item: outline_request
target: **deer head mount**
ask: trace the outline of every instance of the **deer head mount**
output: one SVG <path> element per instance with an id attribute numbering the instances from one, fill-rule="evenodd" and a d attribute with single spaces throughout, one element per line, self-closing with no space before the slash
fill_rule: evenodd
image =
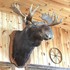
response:
<path id="1" fill-rule="evenodd" d="M 32 18 L 36 11 L 39 7 L 38 5 L 33 11 L 32 6 L 34 5 L 31 5 L 29 12 L 29 14 L 27 15 L 22 14 L 22 13 L 18 4 L 12 4 L 12 7 L 13 11 L 22 17 L 24 22 L 25 22 L 26 26 L 24 29 L 25 30 L 20 31 L 16 31 L 15 34 L 13 42 L 13 44 L 12 49 L 13 47 L 12 52 L 12 57 L 15 62 L 14 64 L 19 67 L 20 66 L 24 66 L 25 64 L 28 60 L 32 51 L 34 48 L 35 47 L 40 45 L 42 40 L 48 40 L 53 38 L 53 32 L 50 26 L 53 26 L 61 23 L 62 21 L 62 20 L 61 18 L 59 22 L 58 19 L 58 18 L 54 13 L 51 17 L 49 14 L 42 14 L 41 19 L 47 22 L 47 24 L 43 22 L 33 21 Z"/>

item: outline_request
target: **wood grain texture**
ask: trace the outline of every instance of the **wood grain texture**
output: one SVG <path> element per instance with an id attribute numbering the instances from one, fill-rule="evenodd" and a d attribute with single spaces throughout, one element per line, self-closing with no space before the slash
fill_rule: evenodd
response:
<path id="1" fill-rule="evenodd" d="M 34 8 L 38 5 L 40 5 L 40 7 L 35 14 L 33 18 L 33 19 L 41 21 L 41 18 L 38 16 L 41 16 L 41 13 L 48 13 L 48 11 L 51 15 L 54 11 L 58 16 L 59 14 L 59 18 L 63 18 L 63 20 L 62 24 L 61 24 L 56 27 L 60 27 L 64 29 L 70 30 L 69 26 L 70 28 L 70 23 L 69 25 L 70 21 L 70 0 L 57 0 L 59 1 L 55 0 L 27 0 L 29 1 L 25 0 L 0 0 L 0 11 L 6 12 L 8 13 L 12 13 L 16 14 L 12 11 L 11 6 L 11 4 L 14 3 L 18 3 L 20 6 L 21 10 L 24 14 L 28 14 L 29 12 L 30 5 L 33 4 L 34 5 L 33 9 Z"/>
<path id="2" fill-rule="evenodd" d="M 37 57 L 35 55 L 33 56 L 35 57 L 31 56 L 32 59 L 37 59 L 35 60 L 34 61 L 32 64 L 36 61 L 40 60 L 39 61 L 39 64 L 44 65 L 46 65 L 58 67 L 70 67 L 70 51 L 69 53 L 70 47 L 69 48 L 70 43 L 69 45 L 70 40 L 69 39 L 70 31 L 67 31 L 60 28 L 55 27 L 51 28 L 53 29 L 54 35 L 54 39 L 47 41 L 49 42 L 46 41 L 42 42 L 41 46 L 42 44 L 42 47 L 41 52 L 33 51 L 36 53 L 39 53 L 39 55 L 37 55 L 41 57 Z M 57 48 L 61 51 L 62 55 L 62 62 L 58 64 L 54 64 L 49 57 L 49 50 L 52 48 Z M 40 51 L 40 47 L 39 46 L 39 51 Z M 41 55 L 40 56 L 40 54 L 41 54 Z"/>
<path id="3" fill-rule="evenodd" d="M 54 27 L 52 27 L 54 34 L 54 39 L 46 41 L 43 41 L 40 46 L 35 48 L 31 55 L 30 60 L 31 60 L 30 63 L 33 64 L 45 65 L 59 67 L 70 67 L 70 31 L 68 30 L 63 29 L 56 26 Z M 1 12 L 0 13 L 0 61 L 6 61 L 10 62 L 9 57 L 9 49 L 10 39 L 9 35 L 13 32 L 11 31 L 18 30 L 23 30 L 23 29 L 25 26 L 23 22 L 22 21 L 21 17 L 10 13 L 9 15 L 9 13 Z M 49 55 L 49 50 L 52 48 L 55 47 L 59 49 L 61 51 L 62 55 L 62 62 L 59 64 L 55 64 L 50 60 Z"/>

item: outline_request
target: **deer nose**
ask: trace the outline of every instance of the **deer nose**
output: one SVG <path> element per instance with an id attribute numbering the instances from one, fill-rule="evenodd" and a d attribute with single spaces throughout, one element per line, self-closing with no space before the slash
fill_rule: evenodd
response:
<path id="1" fill-rule="evenodd" d="M 48 39 L 53 39 L 51 38 L 50 38 Z"/>
<path id="2" fill-rule="evenodd" d="M 53 35 L 48 35 L 48 39 L 52 39 L 53 37 Z"/>

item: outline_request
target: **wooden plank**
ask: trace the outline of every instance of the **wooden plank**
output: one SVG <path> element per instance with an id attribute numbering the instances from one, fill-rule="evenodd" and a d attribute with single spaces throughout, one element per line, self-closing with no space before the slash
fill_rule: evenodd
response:
<path id="1" fill-rule="evenodd" d="M 47 59 L 46 50 L 48 48 L 44 47 L 47 46 L 45 44 L 45 40 L 43 40 L 41 44 L 42 48 L 42 52 L 41 53 L 43 60 L 43 65 L 48 65 Z"/>
<path id="2" fill-rule="evenodd" d="M 2 61 L 2 12 L 0 12 L 0 61 Z"/>
<path id="3" fill-rule="evenodd" d="M 45 42 L 46 54 L 46 56 L 47 60 L 46 58 L 47 63 L 45 63 L 49 66 L 54 66 L 52 61 L 50 60 L 49 53 L 50 50 L 53 45 L 52 44 L 52 40 L 49 40 Z"/>
<path id="4" fill-rule="evenodd" d="M 25 70 L 70 70 L 70 68 L 57 67 L 50 66 L 40 65 L 31 64 L 27 66 Z"/>
<path id="5" fill-rule="evenodd" d="M 68 54 L 69 62 L 68 66 L 70 69 L 70 31 L 68 31 L 68 44 L 67 48 Z"/>
<path id="6" fill-rule="evenodd" d="M 38 54 L 37 51 L 37 47 L 35 47 L 34 50 L 34 64 L 38 64 L 38 56 L 37 58 Z"/>
<path id="7" fill-rule="evenodd" d="M 63 44 L 65 44 L 65 48 L 64 46 L 65 50 L 66 55 L 65 53 L 66 56 L 66 60 L 68 60 L 66 62 L 67 68 L 70 63 L 69 64 L 68 52 L 68 48 L 67 50 L 68 44 L 68 36 L 67 38 L 68 34 L 68 31 L 66 31 L 65 34 L 65 42 L 67 42 Z"/>
<path id="8" fill-rule="evenodd" d="M 53 37 L 51 46 L 53 46 L 50 48 L 57 48 L 57 43 L 56 45 L 57 39 L 57 35 L 55 34 L 58 34 L 56 30 L 57 28 L 56 27 L 52 27 L 53 34 L 54 36 Z M 59 64 L 54 64 L 56 63 L 51 62 L 56 68 L 58 66 L 59 68 Z"/>
<path id="9" fill-rule="evenodd" d="M 25 70 L 25 68 L 19 68 L 15 67 L 15 70 Z"/>
<path id="10" fill-rule="evenodd" d="M 62 60 L 61 63 L 59 65 L 60 67 L 64 67 L 64 60 L 63 59 L 65 59 L 65 56 L 63 55 L 64 51 L 63 48 L 64 50 L 63 46 L 64 48 L 63 41 L 63 34 L 62 36 L 63 32 L 62 30 L 64 30 L 60 28 L 59 31 L 60 31 L 60 35 L 59 38 L 60 36 L 60 41 L 61 43 L 60 48 L 62 55 Z"/>
<path id="11" fill-rule="evenodd" d="M 53 43 L 53 47 L 51 48 L 57 48 L 57 36 L 58 32 L 56 30 L 58 29 L 53 27 L 53 32 L 54 36 Z M 54 62 L 56 68 L 58 66 L 59 68 L 59 64 L 55 64 Z"/>
<path id="12" fill-rule="evenodd" d="M 65 59 L 66 61 L 65 56 L 66 55 L 63 55 L 65 53 L 64 46 L 63 36 L 64 38 L 63 33 L 65 31 L 61 30 L 61 34 L 62 38 L 61 36 L 62 45 L 62 56 L 63 60 L 62 58 L 63 66 L 63 67 L 67 66 L 65 64 Z"/>
<path id="13" fill-rule="evenodd" d="M 68 45 L 69 47 L 68 42 L 69 40 L 68 35 L 68 31 L 65 30 L 64 37 L 65 38 L 64 41 L 64 47 L 66 58 L 66 62 L 67 68 L 70 64 L 69 61 L 70 59 L 68 53 Z"/>
<path id="14" fill-rule="evenodd" d="M 24 26 L 22 25 L 24 24 L 21 17 L 19 15 L 18 17 L 18 21 L 17 19 L 18 23 L 18 28 L 19 30 L 23 30 Z"/>
<path id="15" fill-rule="evenodd" d="M 58 1 L 56 0 L 52 0 L 53 2 L 58 4 L 61 5 L 65 6 L 69 6 L 69 0 L 62 0 Z"/>
<path id="16" fill-rule="evenodd" d="M 56 33 L 55 31 L 56 35 L 55 37 L 54 35 L 55 39 L 54 39 L 56 42 L 56 46 L 55 47 L 59 49 L 62 54 L 62 47 L 61 49 L 62 44 L 61 43 L 61 39 L 60 28 L 55 28 Z M 55 65 L 58 66 L 58 67 L 63 65 L 61 64 L 63 63 L 60 63 Z M 54 44 L 55 46 L 55 41 Z"/>
<path id="17" fill-rule="evenodd" d="M 42 66 L 43 62 L 42 51 L 42 46 L 41 44 L 38 48 L 38 64 L 41 64 Z"/>
<path id="18" fill-rule="evenodd" d="M 9 57 L 9 53 L 10 53 L 9 49 L 10 45 L 10 34 L 12 31 L 11 27 L 12 29 L 11 24 L 12 26 L 12 15 L 7 13 L 7 17 L 6 15 L 7 19 L 6 18 L 7 23 L 7 41 L 6 46 L 7 44 L 7 48 L 8 52 L 7 50 L 7 56 L 8 62 L 10 62 Z"/>
<path id="19" fill-rule="evenodd" d="M 18 30 L 18 25 L 17 16 L 13 15 L 12 16 L 13 20 L 12 18 L 12 29 L 14 30 Z"/>
<path id="20" fill-rule="evenodd" d="M 6 13 L 2 13 L 2 45 L 3 43 L 2 48 L 3 52 L 2 50 L 3 55 L 2 58 L 3 56 L 3 61 L 5 61 L 6 55 L 5 56 L 6 51 L 5 53 L 6 45 L 6 33 L 5 33 L 7 29 L 6 17 Z"/>
<path id="21" fill-rule="evenodd" d="M 63 54 L 62 52 L 63 58 L 63 66 L 66 67 L 67 67 L 68 57 L 67 59 L 67 54 L 66 41 L 66 35 L 67 37 L 66 32 L 65 30 L 62 30 L 62 34 L 61 32 L 62 38 L 62 42 L 63 46 L 62 44 L 63 50 L 62 48 Z"/>

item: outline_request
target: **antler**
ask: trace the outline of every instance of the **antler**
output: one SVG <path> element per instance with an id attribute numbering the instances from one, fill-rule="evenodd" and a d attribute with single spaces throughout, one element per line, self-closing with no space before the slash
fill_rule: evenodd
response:
<path id="1" fill-rule="evenodd" d="M 34 14 L 39 7 L 38 5 L 33 11 L 32 7 L 33 9 L 33 3 L 30 8 L 29 13 L 28 15 L 24 15 L 21 11 L 18 3 L 13 3 L 12 6 L 13 11 L 22 17 L 26 24 L 31 24 L 32 22 L 32 18 Z"/>
<path id="2" fill-rule="evenodd" d="M 29 13 L 26 19 L 28 19 L 26 20 L 32 22 L 32 18 L 35 13 L 39 7 L 38 5 L 33 11 L 32 7 L 33 9 L 33 3 L 30 8 Z"/>
<path id="3" fill-rule="evenodd" d="M 49 27 L 50 26 L 51 26 L 59 24 L 63 21 L 62 20 L 61 18 L 59 22 L 58 20 L 58 16 L 54 14 L 51 16 L 48 14 L 50 13 L 46 14 L 46 13 L 41 15 L 43 16 L 41 18 L 47 22 Z"/>
<path id="4" fill-rule="evenodd" d="M 33 3 L 30 8 L 29 14 L 32 16 L 33 16 L 35 12 L 36 12 L 39 7 L 39 4 L 33 11 L 32 6 L 33 8 Z"/>
<path id="5" fill-rule="evenodd" d="M 33 9 L 33 3 L 30 8 L 28 16 L 26 18 L 26 24 L 32 24 L 32 18 L 34 14 L 39 7 L 38 5 L 33 11 L 32 7 Z"/>
<path id="6" fill-rule="evenodd" d="M 25 18 L 25 16 L 21 11 L 18 3 L 13 3 L 11 9 L 12 7 L 13 11 L 24 18 Z"/>

